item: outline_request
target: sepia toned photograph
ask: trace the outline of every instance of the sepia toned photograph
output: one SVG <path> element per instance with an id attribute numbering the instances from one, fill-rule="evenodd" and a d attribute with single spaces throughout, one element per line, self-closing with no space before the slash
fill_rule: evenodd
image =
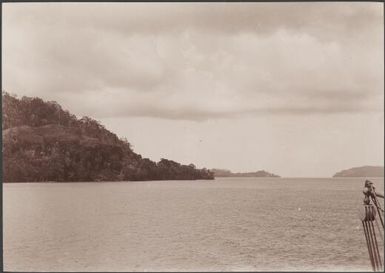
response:
<path id="1" fill-rule="evenodd" d="M 12 272 L 318 272 L 384 272 L 384 4 L 378 2 L 32 2 L 2 3 L 2 214 L 3 271 Z"/>

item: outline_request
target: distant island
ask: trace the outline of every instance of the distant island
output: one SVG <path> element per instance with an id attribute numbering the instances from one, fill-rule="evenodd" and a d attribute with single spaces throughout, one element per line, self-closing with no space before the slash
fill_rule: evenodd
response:
<path id="1" fill-rule="evenodd" d="M 229 170 L 223 169 L 211 169 L 211 170 L 214 174 L 215 177 L 274 177 L 279 178 L 280 176 L 267 172 L 263 170 L 258 171 L 254 172 L 246 172 L 242 173 L 238 172 L 239 173 L 233 173 Z"/>
<path id="2" fill-rule="evenodd" d="M 183 165 L 172 160 L 162 159 L 157 163 L 134 152 L 126 139 L 120 139 L 97 121 L 89 117 L 84 117 L 80 119 L 66 111 L 57 103 L 52 101 L 46 102 L 39 98 L 24 97 L 20 99 L 7 93 L 3 92 L 2 98 L 3 114 L 2 122 L 3 144 L 3 182 L 35 182 L 56 181 L 60 182 L 75 181 L 132 181 L 155 180 L 177 180 L 214 179 L 214 173 L 207 169 L 197 169 L 193 164 Z"/>
<path id="3" fill-rule="evenodd" d="M 356 167 L 338 172 L 332 177 L 384 177 L 384 167 L 380 166 L 364 166 L 360 167 Z"/>

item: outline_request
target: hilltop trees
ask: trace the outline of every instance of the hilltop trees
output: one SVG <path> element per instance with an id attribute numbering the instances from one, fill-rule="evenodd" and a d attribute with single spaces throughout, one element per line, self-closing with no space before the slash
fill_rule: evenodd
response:
<path id="1" fill-rule="evenodd" d="M 8 128 L 26 125 L 35 127 L 42 126 L 49 124 L 58 124 L 64 126 L 70 126 L 77 122 L 76 117 L 68 112 L 63 110 L 59 104 L 53 101 L 45 102 L 39 98 L 23 97 L 18 99 L 8 93 L 4 92 L 2 97 L 3 101 L 3 130 Z"/>

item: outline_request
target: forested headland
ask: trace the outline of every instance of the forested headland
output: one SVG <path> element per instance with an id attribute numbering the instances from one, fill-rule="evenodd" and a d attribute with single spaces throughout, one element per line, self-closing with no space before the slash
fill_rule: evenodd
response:
<path id="1" fill-rule="evenodd" d="M 214 179 L 213 173 L 207 169 L 197 169 L 193 164 L 185 165 L 166 159 L 155 162 L 134 152 L 129 142 L 125 139 L 120 139 L 97 121 L 89 117 L 83 117 L 79 119 L 74 115 L 65 110 L 57 103 L 53 101 L 45 101 L 36 97 L 26 97 L 18 98 L 3 91 L 2 98 L 3 168 L 3 182 L 36 182 L 55 181 L 60 182 L 75 181 L 132 181 L 155 180 L 181 180 Z"/>

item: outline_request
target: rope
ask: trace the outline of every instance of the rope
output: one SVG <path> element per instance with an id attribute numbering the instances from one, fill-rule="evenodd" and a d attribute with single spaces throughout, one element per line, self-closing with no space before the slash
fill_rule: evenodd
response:
<path id="1" fill-rule="evenodd" d="M 378 223 L 378 221 L 374 221 L 376 222 L 376 227 L 377 225 L 378 232 L 381 238 L 382 242 L 383 245 L 384 241 L 384 238 L 382 232 L 384 231 L 383 229 L 381 233 L 381 229 Z"/>
<path id="2" fill-rule="evenodd" d="M 376 233 L 373 222 L 377 222 L 377 227 L 379 228 L 378 222 L 375 219 L 375 211 L 373 205 L 365 205 L 365 217 L 362 221 L 365 237 L 368 249 L 369 257 L 372 267 L 373 271 L 383 271 L 383 264 L 379 249 L 378 244 Z M 382 234 L 380 231 L 381 237 L 383 241 Z"/>
<path id="3" fill-rule="evenodd" d="M 378 244 L 374 228 L 373 223 L 373 221 L 369 221 L 371 222 L 368 222 L 370 231 L 372 235 L 373 246 L 374 252 L 375 256 L 374 254 L 375 259 L 377 262 L 377 269 L 381 270 L 382 266 L 381 258 L 378 247 Z"/>
<path id="4" fill-rule="evenodd" d="M 372 250 L 372 249 L 370 245 L 368 234 L 366 223 L 366 221 L 362 221 L 363 228 L 366 240 L 369 256 L 370 262 L 371 262 L 372 270 L 375 271 L 375 264 L 373 259 Z"/>
<path id="5" fill-rule="evenodd" d="M 364 202 L 365 214 L 363 218 L 361 218 L 366 241 L 367 245 L 370 262 L 372 267 L 373 271 L 383 271 L 383 261 L 380 252 L 377 237 L 380 237 L 383 245 L 384 239 L 383 235 L 384 229 L 384 218 L 383 214 L 384 212 L 378 199 L 372 182 L 366 179 L 364 190 Z M 376 218 L 376 211 L 379 219 L 383 228 L 381 229 Z M 379 235 L 376 235 L 376 230 L 373 222 L 376 222 L 377 229 Z"/>

